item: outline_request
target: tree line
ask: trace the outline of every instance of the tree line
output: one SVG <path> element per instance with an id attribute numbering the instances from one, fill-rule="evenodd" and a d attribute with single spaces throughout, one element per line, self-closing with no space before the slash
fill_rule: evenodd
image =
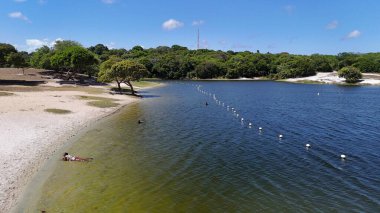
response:
<path id="1" fill-rule="evenodd" d="M 17 51 L 15 47 L 9 44 L 0 43 L 0 67 L 14 67 L 18 68 L 31 67 L 57 71 L 65 74 L 67 79 L 72 79 L 78 74 L 84 74 L 97 77 L 105 74 L 104 63 L 119 62 L 126 60 L 145 67 L 146 71 L 144 75 L 147 77 L 165 79 L 198 79 L 225 78 L 229 79 L 263 77 L 270 79 L 280 79 L 311 76 L 319 72 L 330 72 L 343 69 L 355 72 L 380 72 L 380 53 L 369 53 L 365 54 L 341 52 L 337 55 L 322 55 L 318 54 L 308 55 L 297 55 L 286 53 L 280 53 L 276 54 L 244 51 L 244 52 L 225 51 L 204 49 L 193 50 L 177 45 L 169 47 L 163 46 L 145 49 L 140 46 L 136 46 L 129 50 L 123 49 L 110 49 L 102 43 L 86 48 L 76 41 L 59 41 L 52 47 L 44 46 L 31 53 Z"/>

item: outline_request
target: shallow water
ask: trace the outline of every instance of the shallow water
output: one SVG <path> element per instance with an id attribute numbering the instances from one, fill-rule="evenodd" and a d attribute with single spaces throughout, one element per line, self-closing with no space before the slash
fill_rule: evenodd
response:
<path id="1" fill-rule="evenodd" d="M 169 82 L 167 86 L 144 93 L 147 98 L 140 103 L 133 104 L 111 118 L 104 121 L 83 135 L 67 151 L 75 154 L 94 157 L 95 161 L 88 163 L 58 162 L 54 171 L 40 190 L 36 189 L 23 205 L 22 211 L 45 210 L 49 212 L 332 212 L 380 212 L 380 87 L 357 87 L 326 85 L 309 85 L 269 82 L 228 82 Z M 217 99 L 225 104 L 217 104 L 211 96 L 200 93 L 204 90 L 216 95 Z M 227 105 L 237 109 L 237 114 L 227 109 Z M 341 154 L 347 154 L 347 160 L 340 160 Z M 305 143 L 311 144 L 311 148 L 306 150 Z M 145 120 L 143 124 L 137 124 L 138 119 Z M 199 91 L 195 85 L 201 85 Z M 280 140 L 278 134 L 284 134 Z M 242 116 L 246 121 L 240 122 Z"/>

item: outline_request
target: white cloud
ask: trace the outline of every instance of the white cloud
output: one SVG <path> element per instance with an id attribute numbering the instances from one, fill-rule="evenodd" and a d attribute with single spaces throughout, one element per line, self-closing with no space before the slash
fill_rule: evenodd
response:
<path id="1" fill-rule="evenodd" d="M 362 33 L 358 30 L 355 30 L 351 32 L 346 35 L 345 40 L 350 39 L 359 38 L 357 37 L 361 36 Z"/>
<path id="2" fill-rule="evenodd" d="M 108 4 L 112 4 L 116 2 L 116 0 L 102 0 L 103 3 Z"/>
<path id="3" fill-rule="evenodd" d="M 116 42 L 115 44 L 115 42 L 111 42 L 108 44 L 105 45 L 110 49 L 115 49 Z"/>
<path id="4" fill-rule="evenodd" d="M 284 9 L 289 15 L 293 14 L 293 13 L 295 10 L 295 6 L 291 5 L 286 5 L 284 8 Z"/>
<path id="5" fill-rule="evenodd" d="M 29 39 L 28 40 L 27 38 L 26 43 L 28 47 L 37 48 L 41 47 L 45 45 L 49 45 L 48 44 L 47 40 L 30 39 Z"/>
<path id="6" fill-rule="evenodd" d="M 185 25 L 181 22 L 174 19 L 170 19 L 166 21 L 162 24 L 162 28 L 166 30 L 173 30 L 177 28 L 179 28 Z"/>
<path id="7" fill-rule="evenodd" d="M 47 3 L 47 0 L 39 0 L 38 2 L 39 4 L 43 4 Z"/>
<path id="8" fill-rule="evenodd" d="M 331 30 L 336 29 L 338 25 L 339 24 L 337 20 L 335 20 L 326 25 L 326 29 Z"/>
<path id="9" fill-rule="evenodd" d="M 57 41 L 63 41 L 63 39 L 62 38 L 58 38 L 53 41 L 51 41 L 48 39 L 38 40 L 40 39 L 28 39 L 26 40 L 26 44 L 28 48 L 26 49 L 29 51 L 34 51 L 34 50 L 43 46 L 53 47 Z"/>
<path id="10" fill-rule="evenodd" d="M 28 0 L 14 0 L 14 2 L 23 3 L 21 2 L 26 2 Z"/>
<path id="11" fill-rule="evenodd" d="M 202 20 L 196 20 L 192 22 L 192 25 L 195 26 L 199 26 L 204 24 L 205 22 Z"/>
<path id="12" fill-rule="evenodd" d="M 10 19 L 11 18 L 19 19 L 29 22 L 31 21 L 27 18 L 29 17 L 27 17 L 20 12 L 13 12 L 9 14 Z"/>

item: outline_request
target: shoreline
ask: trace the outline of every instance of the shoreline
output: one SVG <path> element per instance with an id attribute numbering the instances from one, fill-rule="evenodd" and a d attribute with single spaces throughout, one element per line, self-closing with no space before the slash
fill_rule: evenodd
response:
<path id="1" fill-rule="evenodd" d="M 100 117 L 93 122 L 79 130 L 73 137 L 68 138 L 66 142 L 58 148 L 55 152 L 51 154 L 50 158 L 53 161 L 46 160 L 41 164 L 39 168 L 31 177 L 29 181 L 25 186 L 23 191 L 20 195 L 19 198 L 15 204 L 10 210 L 10 212 L 27 212 L 31 209 L 27 209 L 25 208 L 31 204 L 35 204 L 33 202 L 32 193 L 35 193 L 34 188 L 40 189 L 54 172 L 54 170 L 62 157 L 62 153 L 68 149 L 84 135 L 89 131 L 93 129 L 110 119 L 115 115 L 121 112 L 132 104 L 136 104 L 135 103 L 140 100 L 136 100 L 120 107 L 114 111 L 101 117 Z M 39 192 L 37 197 L 41 195 Z"/>
<path id="2" fill-rule="evenodd" d="M 364 86 L 368 85 L 375 86 L 380 86 L 380 73 L 363 73 L 363 80 L 355 84 L 346 83 L 344 78 L 339 78 L 336 71 L 332 72 L 318 72 L 316 75 L 312 76 L 296 78 L 292 78 L 276 80 L 270 79 L 263 77 L 248 78 L 230 79 L 197 79 L 193 81 L 237 81 L 235 82 L 242 81 L 242 82 L 249 81 L 264 81 L 285 82 L 289 83 L 312 84 L 322 84 L 345 85 L 353 85 Z"/>
<path id="3" fill-rule="evenodd" d="M 297 78 L 292 78 L 279 80 L 277 81 L 284 82 L 296 83 L 311 84 L 325 84 L 346 85 L 355 85 L 362 86 L 367 85 L 376 86 L 380 86 L 380 73 L 363 73 L 363 80 L 355 84 L 346 83 L 344 78 L 339 77 L 336 71 L 333 72 L 318 72 L 316 75 L 312 76 Z"/>
<path id="4" fill-rule="evenodd" d="M 93 88 L 102 90 L 102 93 L 93 94 L 86 91 L 80 91 L 81 87 L 75 86 L 76 91 L 68 91 L 64 90 L 19 92 L 5 91 L 12 94 L 8 96 L 1 96 L 2 102 L 0 109 L 0 137 L 3 139 L 0 145 L 0 149 L 3 154 L 3 160 L 2 171 L 0 174 L 0 212 L 8 212 L 17 206 L 24 193 L 27 186 L 33 178 L 49 160 L 54 159 L 58 151 L 71 142 L 84 131 L 90 127 L 118 112 L 132 103 L 141 100 L 137 97 L 123 96 L 108 94 L 105 87 L 93 87 Z M 100 108 L 88 105 L 89 101 L 77 97 L 91 96 L 115 100 L 118 106 L 107 108 Z M 58 114 L 46 112 L 47 108 L 71 110 L 69 114 Z M 145 87 L 142 89 L 146 89 L 161 85 L 161 84 Z M 56 83 L 50 81 L 47 87 L 50 87 Z M 55 89 L 62 86 L 56 85 Z"/>

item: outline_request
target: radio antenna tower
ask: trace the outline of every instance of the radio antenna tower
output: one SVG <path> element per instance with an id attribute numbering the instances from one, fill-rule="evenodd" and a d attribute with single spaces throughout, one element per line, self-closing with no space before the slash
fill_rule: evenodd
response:
<path id="1" fill-rule="evenodd" d="M 197 40 L 197 49 L 201 48 L 200 47 L 200 37 L 199 28 L 198 26 Z"/>

